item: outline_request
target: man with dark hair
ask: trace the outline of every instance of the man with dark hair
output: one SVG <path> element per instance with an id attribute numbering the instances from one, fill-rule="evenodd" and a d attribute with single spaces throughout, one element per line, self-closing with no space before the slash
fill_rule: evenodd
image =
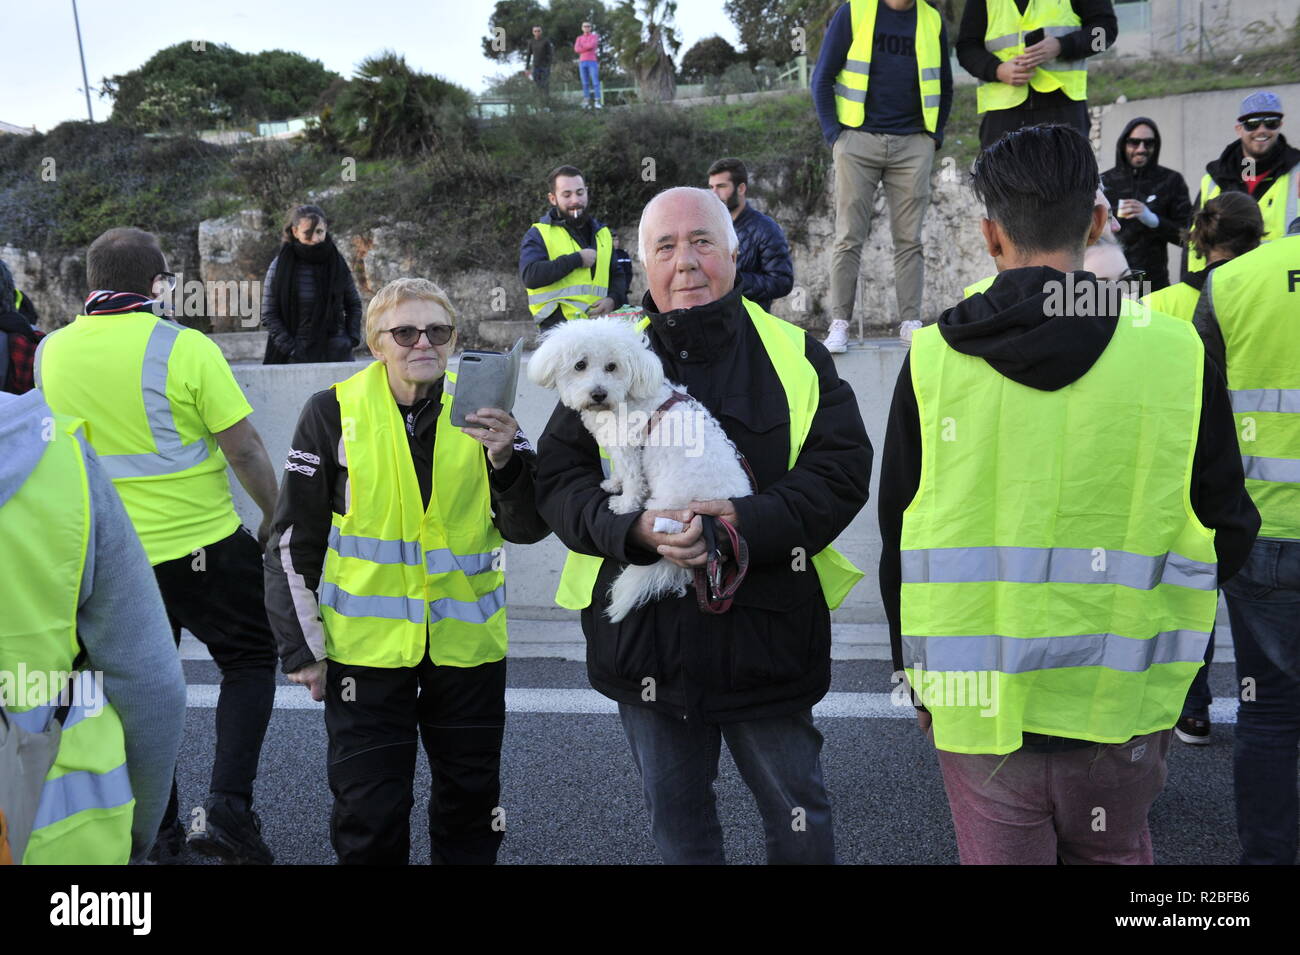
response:
<path id="1" fill-rule="evenodd" d="M 986 149 L 1007 132 L 1037 124 L 1066 124 L 1088 138 L 1091 123 L 1086 101 L 1087 81 L 1087 58 L 1111 47 L 1119 31 L 1111 0 L 968 0 L 964 9 L 956 46 L 959 63 L 980 82 L 977 92 L 977 111 L 981 115 L 980 146 Z"/>
<path id="2" fill-rule="evenodd" d="M 630 275 L 616 264 L 611 229 L 588 214 L 589 195 L 582 172 L 572 165 L 560 165 L 547 174 L 549 208 L 527 231 L 521 243 L 519 273 L 528 295 L 528 306 L 540 330 L 546 330 L 564 320 L 602 315 L 626 304 Z"/>
<path id="3" fill-rule="evenodd" d="M 935 151 L 942 145 L 944 129 L 952 101 L 952 81 L 946 30 L 939 12 L 925 0 L 854 0 L 839 7 L 830 21 L 811 82 L 814 104 L 826 143 L 831 146 L 835 173 L 835 240 L 830 275 L 831 321 L 825 344 L 830 353 L 845 353 L 859 278 L 862 248 L 870 233 L 876 188 L 883 182 L 888 204 L 894 252 L 895 286 L 900 322 L 920 322 L 924 277 L 922 227 L 930 199 L 930 177 Z"/>
<path id="4" fill-rule="evenodd" d="M 1121 226 L 1118 239 L 1130 267 L 1144 271 L 1151 292 L 1168 287 L 1168 245 L 1181 246 L 1184 232 L 1191 220 L 1191 207 L 1186 183 L 1179 172 L 1159 165 L 1161 142 L 1159 131 L 1154 121 L 1146 117 L 1136 117 L 1125 125 L 1116 144 L 1114 166 L 1102 175 L 1102 185 L 1107 199 L 1115 210 Z"/>
<path id="5" fill-rule="evenodd" d="M 268 537 L 277 494 L 276 479 L 258 433 L 249 420 L 252 411 L 217 345 L 200 332 L 163 318 L 164 299 L 176 282 L 155 236 L 137 229 L 111 229 L 93 242 L 86 257 L 91 288 L 84 314 L 43 340 L 37 354 L 37 381 L 54 411 L 84 419 L 104 472 L 111 478 L 149 558 L 177 639 L 182 626 L 206 644 L 223 676 L 216 714 L 217 738 L 210 793 L 187 841 L 196 850 L 231 862 L 270 863 L 274 857 L 260 836 L 260 821 L 251 807 L 257 764 L 273 704 L 276 657 L 274 639 L 264 611 L 261 548 Z M 226 473 L 227 462 L 264 516 L 256 538 L 243 528 L 234 509 Z M 177 816 L 175 785 L 156 848 L 177 855 L 183 830 Z"/>
<path id="6" fill-rule="evenodd" d="M 898 378 L 888 423 L 880 489 L 881 585 L 898 679 L 911 685 L 921 730 L 933 733 L 963 864 L 1152 863 L 1147 811 L 1163 786 L 1170 733 L 1211 636 L 1219 584 L 1241 568 L 1260 523 L 1246 490 L 1223 376 L 1187 322 L 1137 307 L 1081 268 L 1085 245 L 1107 226 L 1107 209 L 1095 201 L 1099 172 L 1088 141 L 1071 128 L 1051 125 L 1013 131 L 983 153 L 973 171 L 974 190 L 987 209 L 981 232 L 999 273 L 991 287 L 946 311 L 936 325 L 917 331 Z"/>
<path id="7" fill-rule="evenodd" d="M 708 187 L 728 207 L 739 242 L 739 256 L 735 267 L 745 296 L 768 312 L 773 300 L 787 295 L 793 287 L 793 266 L 787 241 L 781 228 L 773 219 L 754 208 L 748 201 L 748 175 L 746 165 L 739 158 L 723 158 L 714 162 L 708 169 Z"/>
<path id="8" fill-rule="evenodd" d="M 1288 226 L 1300 209 L 1300 150 L 1290 145 L 1281 131 L 1284 116 L 1280 98 L 1270 91 L 1256 91 L 1246 96 L 1241 105 L 1235 128 L 1238 137 L 1226 146 L 1219 157 L 1207 164 L 1193 211 L 1199 211 L 1210 199 L 1224 191 L 1246 192 L 1259 204 L 1265 227 L 1264 241 L 1269 242 L 1286 234 Z M 1203 271 L 1207 261 L 1190 247 L 1187 253 L 1187 272 Z"/>
<path id="9" fill-rule="evenodd" d="M 543 36 L 542 26 L 532 26 L 532 38 L 526 47 L 525 66 L 525 74 L 530 77 L 544 96 L 549 95 L 549 79 L 553 58 L 554 48 L 551 40 Z"/>

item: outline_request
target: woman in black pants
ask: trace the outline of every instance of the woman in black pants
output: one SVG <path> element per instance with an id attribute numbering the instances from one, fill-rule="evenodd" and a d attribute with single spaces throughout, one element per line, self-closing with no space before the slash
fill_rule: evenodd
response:
<path id="1" fill-rule="evenodd" d="M 361 343 L 362 303 L 350 270 L 329 233 L 324 211 L 312 204 L 295 207 L 285 227 L 281 247 L 267 273 L 263 289 L 261 313 L 263 327 L 269 332 L 264 364 L 353 361 L 352 350 Z"/>

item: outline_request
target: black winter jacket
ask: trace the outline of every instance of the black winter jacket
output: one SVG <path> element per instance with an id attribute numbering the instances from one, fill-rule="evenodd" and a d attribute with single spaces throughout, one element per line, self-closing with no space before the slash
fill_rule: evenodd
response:
<path id="1" fill-rule="evenodd" d="M 1179 172 L 1158 165 L 1161 143 L 1158 127 L 1150 118 L 1138 117 L 1126 124 L 1117 141 L 1115 166 L 1102 175 L 1103 190 L 1113 209 L 1117 209 L 1121 199 L 1136 199 L 1144 203 L 1158 217 L 1157 225 L 1152 229 L 1135 218 L 1120 219 L 1119 239 L 1129 265 L 1146 271 L 1153 291 L 1169 285 L 1167 245 L 1182 246 L 1184 232 L 1191 223 L 1191 206 L 1187 185 Z M 1153 130 L 1155 143 L 1145 167 L 1129 166 L 1124 142 L 1138 125 L 1147 125 Z"/>
<path id="2" fill-rule="evenodd" d="M 329 389 L 313 395 L 303 407 L 286 460 L 273 521 L 273 531 L 264 557 L 265 605 L 285 673 L 290 673 L 324 657 L 324 636 L 318 616 L 316 596 L 325 559 L 332 514 L 346 512 L 348 468 L 339 462 L 342 428 L 336 391 Z M 483 466 L 488 469 L 493 522 L 505 540 L 517 543 L 534 543 L 550 533 L 535 509 L 534 490 L 535 454 L 522 431 L 517 434 L 511 460 L 500 471 L 492 469 L 484 451 Z M 432 494 L 432 470 L 436 428 L 442 392 L 441 381 L 428 397 L 409 407 L 397 405 L 407 425 L 408 444 L 425 508 Z"/>
<path id="3" fill-rule="evenodd" d="M 278 259 L 273 259 L 267 271 L 262 290 L 261 321 L 268 334 L 267 364 L 304 361 L 314 336 L 311 326 L 317 295 L 318 274 L 321 270 L 301 261 L 295 271 L 298 284 L 298 320 L 292 324 L 297 333 L 290 333 L 289 326 L 281 315 L 274 284 Z M 344 294 L 324 338 L 329 347 L 329 360 L 352 360 L 351 350 L 361 343 L 363 307 L 351 270 L 344 264 L 340 264 L 345 273 Z"/>
<path id="4" fill-rule="evenodd" d="M 1044 316 L 1045 283 L 1066 280 L 1062 272 L 1035 267 L 1003 271 L 984 294 L 972 296 L 942 314 L 938 323 L 945 342 L 960 353 L 983 358 L 995 371 L 1021 384 L 1044 391 L 1060 389 L 1085 375 L 1106 348 L 1117 325 L 1117 317 Z M 1193 462 L 1192 507 L 1201 522 L 1214 531 L 1220 583 L 1229 579 L 1243 566 L 1259 530 L 1259 515 L 1247 493 L 1228 395 L 1222 373 L 1206 352 L 1201 415 Z M 879 493 L 879 514 L 882 543 L 880 587 L 891 636 L 895 671 L 903 669 L 900 629 L 900 548 L 903 513 L 918 491 L 922 454 L 919 418 L 908 360 L 904 361 L 897 381 L 887 427 Z M 1097 279 L 1090 273 L 1075 272 L 1075 288 Z M 1107 301 L 1103 292 L 1095 300 Z"/>
<path id="5" fill-rule="evenodd" d="M 770 217 L 755 209 L 752 203 L 747 202 L 744 209 L 733 223 L 739 242 L 739 255 L 736 268 L 745 296 L 765 310 L 769 310 L 773 300 L 788 295 L 793 287 L 793 266 L 787 240 L 779 225 Z"/>
<path id="6" fill-rule="evenodd" d="M 805 357 L 818 372 L 821 400 L 796 468 L 787 472 L 790 429 L 787 401 L 778 377 L 741 302 L 740 290 L 734 289 L 715 303 L 661 314 L 648 293 L 642 301 L 651 318 L 651 343 L 669 379 L 681 384 L 715 416 L 751 466 L 760 492 L 733 501 L 752 564 L 729 613 L 701 615 L 693 592 L 651 603 L 614 625 L 604 615 L 609 585 L 624 563 L 651 564 L 659 556 L 631 545 L 627 535 L 641 514 L 615 515 L 608 509 L 596 444 L 576 413 L 558 405 L 540 439 L 537 481 L 539 511 L 569 549 L 606 557 L 594 589 L 593 602 L 582 614 L 589 679 L 596 690 L 622 703 L 650 706 L 677 717 L 723 722 L 783 715 L 807 709 L 825 694 L 830 680 L 830 619 L 812 563 L 799 570 L 798 547 L 809 557 L 833 542 L 867 501 L 872 452 L 851 386 L 839 379 L 832 358 L 814 338 L 806 336 Z"/>

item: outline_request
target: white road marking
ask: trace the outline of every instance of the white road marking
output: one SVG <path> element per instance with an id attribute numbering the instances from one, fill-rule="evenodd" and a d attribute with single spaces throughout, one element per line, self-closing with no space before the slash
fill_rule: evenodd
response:
<path id="1" fill-rule="evenodd" d="M 614 701 L 591 689 L 571 688 L 506 688 L 507 712 L 526 714 L 616 715 L 618 710 Z M 877 718 L 904 719 L 913 718 L 915 711 L 910 705 L 897 705 L 889 692 L 830 692 L 813 709 L 813 717 L 866 719 Z M 323 703 L 313 702 L 306 687 L 296 686 L 276 686 L 274 707 L 283 710 L 323 710 Z M 212 708 L 216 707 L 220 686 L 215 684 L 195 684 L 187 687 L 187 705 L 192 708 Z M 1237 700 L 1230 698 L 1216 698 L 1211 707 L 1211 721 L 1219 725 L 1235 723 Z"/>

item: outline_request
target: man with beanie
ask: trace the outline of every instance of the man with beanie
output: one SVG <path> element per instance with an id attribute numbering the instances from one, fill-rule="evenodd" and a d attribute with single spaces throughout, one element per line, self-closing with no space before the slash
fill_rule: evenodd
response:
<path id="1" fill-rule="evenodd" d="M 1289 145 L 1281 131 L 1284 115 L 1280 98 L 1269 90 L 1250 93 L 1243 101 L 1235 127 L 1237 139 L 1228 144 L 1218 158 L 1207 164 L 1194 211 L 1224 190 L 1246 192 L 1259 203 L 1265 226 L 1264 242 L 1284 236 L 1289 225 L 1300 209 L 1300 150 Z M 1187 272 L 1201 271 L 1206 261 L 1192 249 L 1188 249 Z"/>

